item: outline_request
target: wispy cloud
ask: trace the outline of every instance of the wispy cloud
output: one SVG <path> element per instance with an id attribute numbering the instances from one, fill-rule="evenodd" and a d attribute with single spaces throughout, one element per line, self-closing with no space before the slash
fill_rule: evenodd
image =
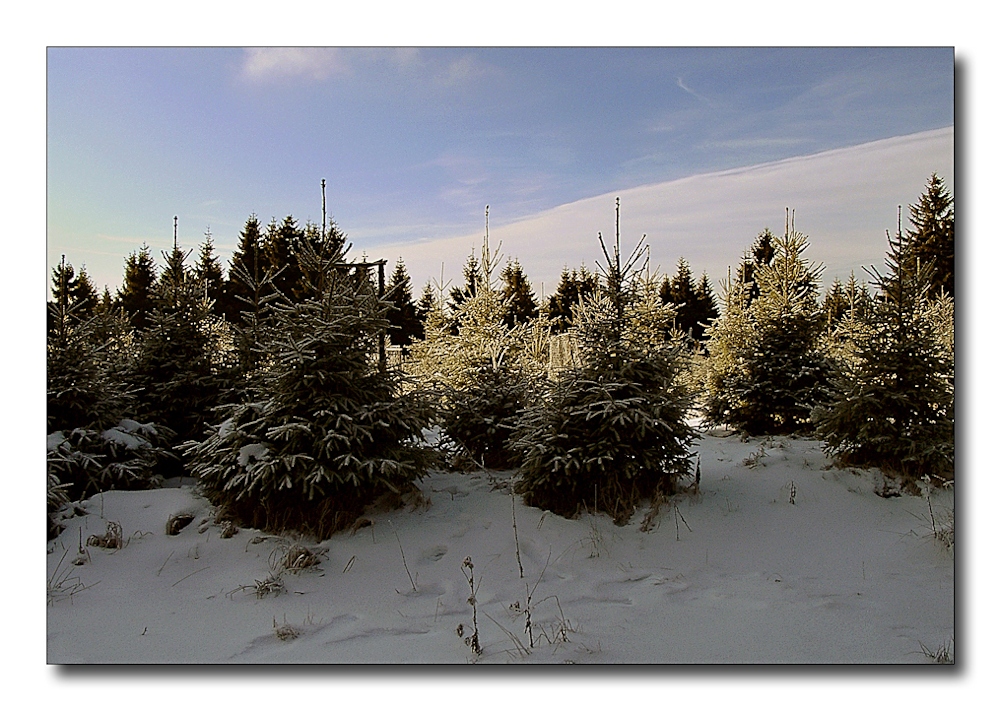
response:
<path id="1" fill-rule="evenodd" d="M 248 48 L 244 52 L 241 74 L 245 80 L 253 82 L 269 82 L 292 78 L 297 78 L 315 81 L 322 81 L 332 76 L 350 74 L 350 65 L 342 50 L 335 48 L 318 48 L 284 47 L 282 48 Z"/>
<path id="2" fill-rule="evenodd" d="M 682 90 L 704 102 L 711 104 L 712 102 L 709 98 L 695 91 L 686 85 L 681 77 L 677 77 L 677 86 L 682 89 Z"/>
<path id="3" fill-rule="evenodd" d="M 436 69 L 435 78 L 439 83 L 450 87 L 484 80 L 499 74 L 499 69 L 488 64 L 471 54 L 466 54 L 456 59 L 448 61 Z"/>

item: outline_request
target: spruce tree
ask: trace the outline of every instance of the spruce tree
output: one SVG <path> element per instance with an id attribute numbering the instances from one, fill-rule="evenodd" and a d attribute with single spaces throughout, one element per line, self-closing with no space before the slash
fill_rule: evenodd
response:
<path id="1" fill-rule="evenodd" d="M 692 335 L 697 342 L 703 342 L 707 337 L 706 330 L 710 323 L 720 316 L 714 293 L 707 274 L 703 272 L 702 276 L 695 287 L 694 300 L 693 306 L 687 314 L 687 322 L 691 324 Z"/>
<path id="2" fill-rule="evenodd" d="M 620 524 L 627 522 L 642 499 L 675 492 L 679 478 L 690 470 L 688 445 L 695 435 L 684 419 L 691 399 L 678 381 L 682 348 L 664 335 L 675 313 L 660 301 L 657 282 L 642 278 L 642 268 L 636 268 L 641 247 L 622 265 L 617 241 L 612 255 L 605 248 L 606 266 L 599 293 L 576 307 L 571 332 L 580 344 L 581 365 L 566 370 L 525 408 L 509 446 L 519 455 L 521 476 L 515 488 L 527 502 L 569 517 L 584 509 L 607 512 Z"/>
<path id="3" fill-rule="evenodd" d="M 662 302 L 673 306 L 677 314 L 672 327 L 687 336 L 692 343 L 696 343 L 704 339 L 706 325 L 718 315 L 710 285 L 705 274 L 696 286 L 690 268 L 685 259 L 681 258 L 678 262 L 676 275 L 672 278 L 665 276 L 660 291 L 660 297 Z"/>
<path id="4" fill-rule="evenodd" d="M 133 382 L 141 389 L 138 410 L 143 419 L 168 427 L 175 435 L 171 443 L 203 438 L 205 425 L 212 417 L 211 409 L 218 404 L 222 385 L 217 358 L 212 358 L 220 344 L 213 339 L 210 307 L 194 274 L 184 263 L 187 255 L 176 246 L 166 256 L 167 264 L 154 294 L 155 307 L 148 316 L 147 325 L 141 336 L 133 374 Z"/>
<path id="5" fill-rule="evenodd" d="M 221 263 L 215 254 L 213 237 L 210 228 L 205 232 L 205 238 L 199 249 L 199 257 L 194 269 L 195 277 L 202 287 L 205 297 L 212 302 L 212 313 L 220 316 L 224 314 L 224 289 L 225 285 Z"/>
<path id="6" fill-rule="evenodd" d="M 420 323 L 420 332 L 419 339 L 424 339 L 429 316 L 432 310 L 436 307 L 438 300 L 432 283 L 428 281 L 425 285 L 420 298 L 415 307 L 416 316 Z"/>
<path id="7" fill-rule="evenodd" d="M 906 231 L 905 244 L 906 255 L 932 266 L 929 293 L 933 296 L 942 291 L 953 299 L 955 295 L 954 270 L 954 235 L 955 221 L 954 202 L 942 179 L 935 172 L 929 179 L 925 190 L 915 205 L 910 205 L 910 221 L 913 228 Z"/>
<path id="8" fill-rule="evenodd" d="M 64 503 L 104 490 L 145 488 L 157 485 L 152 469 L 166 453 L 159 446 L 159 431 L 125 417 L 134 409 L 134 396 L 109 355 L 110 337 L 106 340 L 101 333 L 111 328 L 101 321 L 116 316 L 112 310 L 89 318 L 79 317 L 83 307 L 63 300 L 49 303 L 50 319 L 54 325 L 47 337 L 47 463 L 49 535 L 57 534 L 61 526 L 56 514 Z"/>
<path id="9" fill-rule="evenodd" d="M 832 332 L 849 310 L 849 305 L 844 286 L 839 278 L 835 278 L 824 296 L 822 306 L 823 319 L 828 332 Z"/>
<path id="10" fill-rule="evenodd" d="M 485 238 L 481 259 L 477 259 L 476 291 L 453 310 L 456 330 L 439 305 L 432 304 L 425 326 L 426 340 L 413 346 L 410 367 L 425 387 L 435 392 L 439 403 L 437 421 L 456 454 L 452 463 L 465 465 L 472 463 L 491 468 L 511 467 L 513 459 L 506 445 L 520 409 L 544 372 L 543 347 L 535 341 L 536 330 L 528 323 L 505 324 L 510 303 L 495 286 L 492 275 L 500 256 L 491 252 Z"/>
<path id="11" fill-rule="evenodd" d="M 746 286 L 744 293 L 748 304 L 760 296 L 760 289 L 757 279 L 757 274 L 760 268 L 770 264 L 775 254 L 775 238 L 770 229 L 766 228 L 759 233 L 749 251 L 745 253 L 738 270 L 737 278 Z"/>
<path id="12" fill-rule="evenodd" d="M 85 265 L 77 275 L 72 265 L 62 256 L 60 264 L 53 269 L 51 285 L 52 299 L 49 303 L 56 307 L 47 309 L 47 331 L 51 332 L 57 323 L 56 313 L 69 313 L 68 317 L 75 323 L 79 323 L 110 310 L 113 305 L 107 286 L 102 298 L 98 297 L 93 283 L 86 271 Z M 95 321 L 93 332 L 100 342 L 100 323 Z"/>
<path id="13" fill-rule="evenodd" d="M 305 236 L 305 231 L 298 224 L 292 215 L 287 215 L 279 225 L 274 219 L 268 225 L 263 242 L 263 255 L 267 263 L 267 267 L 274 275 L 274 286 L 286 296 L 294 299 L 302 290 L 301 284 L 302 276 L 297 257 Z"/>
<path id="14" fill-rule="evenodd" d="M 239 240 L 230 260 L 223 310 L 227 319 L 232 323 L 240 323 L 242 319 L 241 315 L 249 300 L 257 300 L 265 294 L 254 293 L 249 283 L 260 283 L 269 272 L 268 265 L 263 253 L 263 237 L 259 220 L 255 214 L 250 214 L 239 236 Z"/>
<path id="15" fill-rule="evenodd" d="M 573 308 L 597 292 L 599 286 L 597 274 L 591 272 L 582 264 L 579 270 L 575 269 L 571 271 L 564 267 L 556 291 L 549 299 L 548 316 L 551 323 L 551 332 L 556 333 L 566 332 L 571 326 L 573 319 Z"/>
<path id="16" fill-rule="evenodd" d="M 406 347 L 414 341 L 423 338 L 423 324 L 418 316 L 417 307 L 413 300 L 411 280 L 404 263 L 400 257 L 386 287 L 387 298 L 393 303 L 393 309 L 389 312 L 388 317 L 390 323 L 389 336 L 391 344 Z"/>
<path id="17" fill-rule="evenodd" d="M 707 329 L 708 340 L 706 344 L 708 353 L 703 372 L 704 377 L 701 407 L 704 419 L 710 423 L 735 423 L 735 416 L 741 405 L 737 392 L 736 383 L 744 380 L 747 354 L 752 351 L 755 335 L 755 327 L 750 313 L 748 292 L 751 286 L 741 279 L 735 279 L 730 275 L 722 288 L 723 312 Z"/>
<path id="18" fill-rule="evenodd" d="M 814 409 L 817 435 L 824 440 L 827 452 L 845 464 L 876 466 L 914 481 L 928 474 L 941 482 L 954 479 L 954 350 L 949 350 L 948 323 L 954 312 L 949 295 L 932 301 L 928 296 L 936 275 L 932 264 L 909 257 L 907 242 L 899 231 L 889 242 L 885 275 L 873 268 L 869 272 L 879 293 L 872 301 L 868 332 L 856 344 L 853 358 L 842 363 L 830 389 L 831 402 Z"/>
<path id="19" fill-rule="evenodd" d="M 430 413 L 427 404 L 416 391 L 404 392 L 402 374 L 396 369 L 381 370 L 376 354 L 378 338 L 387 330 L 390 302 L 379 298 L 367 280 L 358 281 L 344 262 L 342 250 L 322 256 L 308 243 L 297 257 L 303 271 L 309 273 L 309 296 L 297 302 L 286 298 L 269 305 L 272 335 L 260 342 L 262 357 L 270 363 L 249 380 L 246 400 L 225 407 L 225 419 L 204 442 L 187 447 L 194 471 L 210 500 L 239 523 L 270 531 L 292 530 L 324 537 L 351 525 L 369 504 L 389 494 L 398 501 L 424 472 L 430 460 L 428 451 L 417 444 Z"/>
<path id="20" fill-rule="evenodd" d="M 483 279 L 482 268 L 474 253 L 471 253 L 463 267 L 463 274 L 464 284 L 460 287 L 456 286 L 451 289 L 449 307 L 454 317 L 463 303 L 476 295 Z"/>
<path id="21" fill-rule="evenodd" d="M 516 259 L 507 263 L 501 273 L 502 290 L 500 295 L 506 304 L 506 312 L 503 320 L 508 327 L 513 327 L 518 324 L 526 324 L 537 318 L 539 313 L 538 304 L 529 282 L 519 263 Z"/>
<path id="22" fill-rule="evenodd" d="M 705 413 L 709 422 L 729 424 L 750 435 L 783 434 L 810 429 L 810 412 L 823 398 L 831 368 L 818 347 L 824 324 L 818 300 L 818 286 L 822 266 L 804 260 L 807 238 L 787 225 L 784 236 L 774 241 L 770 262 L 755 265 L 753 283 L 741 278 L 738 288 L 729 288 L 725 318 L 733 322 L 716 323 L 709 341 L 710 358 L 717 359 L 709 368 L 708 397 Z M 760 292 L 756 298 L 747 293 L 755 288 Z"/>
<path id="23" fill-rule="evenodd" d="M 86 266 L 83 264 L 75 280 L 70 287 L 70 301 L 75 304 L 79 304 L 80 313 L 81 317 L 90 317 L 94 315 L 99 304 L 99 300 L 96 289 L 86 270 Z"/>
<path id="24" fill-rule="evenodd" d="M 155 263 L 149 246 L 144 243 L 138 251 L 132 252 L 126 260 L 123 285 L 118 294 L 118 299 L 134 327 L 140 330 L 145 328 L 147 321 L 147 316 L 153 305 L 153 291 L 157 279 Z"/>

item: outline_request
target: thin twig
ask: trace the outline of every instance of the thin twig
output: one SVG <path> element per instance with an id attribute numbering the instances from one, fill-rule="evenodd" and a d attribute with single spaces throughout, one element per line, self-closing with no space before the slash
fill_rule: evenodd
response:
<path id="1" fill-rule="evenodd" d="M 520 556 L 518 536 L 517 530 L 515 509 L 516 505 L 516 500 L 513 489 L 513 483 L 511 480 L 510 486 L 512 505 L 512 517 L 515 545 L 516 558 L 519 568 L 520 578 L 524 579 L 524 572 Z"/>
<path id="2" fill-rule="evenodd" d="M 211 566 L 207 566 L 197 570 L 183 577 L 171 585 L 171 587 L 174 587 L 183 581 L 200 572 L 208 569 Z"/>
<path id="3" fill-rule="evenodd" d="M 411 583 L 411 586 L 414 592 L 417 592 L 417 588 L 415 584 L 412 576 L 409 572 L 402 546 L 399 537 L 391 520 L 389 520 L 389 524 L 397 540 L 401 554 L 402 559 L 405 570 Z"/>

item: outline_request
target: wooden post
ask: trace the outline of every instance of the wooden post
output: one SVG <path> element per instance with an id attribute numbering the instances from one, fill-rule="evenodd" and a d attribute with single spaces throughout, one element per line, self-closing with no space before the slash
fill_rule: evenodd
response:
<path id="1" fill-rule="evenodd" d="M 379 339 L 379 363 L 380 371 L 384 373 L 387 369 L 386 352 L 386 331 L 383 329 L 380 334 Z M 378 263 L 379 281 L 379 300 L 383 299 L 385 295 L 385 278 L 384 271 L 385 261 L 381 259 Z"/>

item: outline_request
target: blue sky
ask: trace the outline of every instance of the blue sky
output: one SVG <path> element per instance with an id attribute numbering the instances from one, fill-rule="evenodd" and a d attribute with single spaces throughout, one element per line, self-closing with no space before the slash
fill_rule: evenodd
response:
<path id="1" fill-rule="evenodd" d="M 349 235 L 356 251 L 395 259 L 401 246 L 481 234 L 485 204 L 491 204 L 491 228 L 522 222 L 557 207 L 607 194 L 954 126 L 954 56 L 951 48 L 815 49 L 563 49 L 240 49 L 48 48 L 47 53 L 47 261 L 50 269 L 62 255 L 113 291 L 120 283 L 124 258 L 146 241 L 158 255 L 171 244 L 173 215 L 178 215 L 180 244 L 194 249 L 209 227 L 225 263 L 248 215 L 320 221 L 320 179 L 327 179 L 327 211 Z M 908 176 L 906 195 L 886 194 L 886 219 L 872 227 L 876 239 L 894 224 L 895 204 L 914 200 L 930 172 Z M 734 237 L 722 257 L 734 264 L 759 229 L 780 227 L 784 214 Z M 552 264 L 533 266 L 529 247 L 516 255 L 532 279 L 554 281 Z M 469 248 L 448 259 L 447 278 L 456 278 Z M 426 270 L 413 273 L 418 287 L 430 276 Z M 662 255 L 668 271 L 679 254 Z M 934 168 L 951 178 L 953 163 Z M 578 265 L 577 254 L 567 252 L 566 265 Z M 657 226 L 646 222 L 635 228 L 651 232 Z"/>

